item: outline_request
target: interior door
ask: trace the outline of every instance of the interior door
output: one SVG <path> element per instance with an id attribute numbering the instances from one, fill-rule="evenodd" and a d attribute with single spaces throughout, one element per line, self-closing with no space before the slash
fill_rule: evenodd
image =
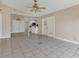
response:
<path id="1" fill-rule="evenodd" d="M 51 17 L 49 17 L 42 20 L 43 24 L 42 22 L 42 33 L 44 34 L 52 37 L 55 36 L 55 16 Z"/>

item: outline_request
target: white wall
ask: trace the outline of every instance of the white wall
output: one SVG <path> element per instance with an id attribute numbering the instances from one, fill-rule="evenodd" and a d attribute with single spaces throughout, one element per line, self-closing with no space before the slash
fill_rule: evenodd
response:
<path id="1" fill-rule="evenodd" d="M 2 16 L 2 34 L 1 38 L 11 38 L 11 15 L 13 11 L 11 10 L 13 9 L 5 5 L 0 6 L 2 7 L 2 12 L 1 10 Z M 22 27 L 24 26 L 20 26 Z M 22 28 L 21 29 L 24 30 Z M 19 11 L 19 13 L 20 13 L 20 12 Z M 22 30 L 20 30 L 20 31 L 21 31 Z"/>
<path id="2" fill-rule="evenodd" d="M 78 43 L 79 45 L 79 5 L 66 9 L 64 9 L 60 11 L 50 14 L 49 14 L 46 16 L 44 17 L 46 17 L 53 16 L 51 17 L 55 16 L 55 21 L 56 19 L 55 24 L 55 35 L 57 39 L 61 39 L 67 41 L 75 43 Z"/>
<path id="3" fill-rule="evenodd" d="M 4 5 L 2 5 L 2 12 L 1 10 L 2 18 L 2 34 L 1 38 L 10 38 L 11 36 L 11 15 L 10 17 L 11 12 L 11 8 L 8 7 Z"/>

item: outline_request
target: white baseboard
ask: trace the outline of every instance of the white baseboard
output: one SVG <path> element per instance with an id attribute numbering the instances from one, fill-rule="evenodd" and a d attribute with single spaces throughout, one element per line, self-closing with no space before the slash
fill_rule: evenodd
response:
<path id="1" fill-rule="evenodd" d="M 26 32 L 24 31 L 20 32 L 11 32 L 11 34 L 22 33 Z"/>
<path id="2" fill-rule="evenodd" d="M 79 46 L 79 42 L 74 40 L 70 40 L 63 38 L 55 36 L 48 36 L 49 37 L 61 40 L 68 42 L 75 44 L 78 44 Z M 11 38 L 11 36 L 1 36 L 0 39 Z M 39 35 L 44 35 L 42 34 L 36 34 Z M 43 36 L 47 36 L 48 35 L 45 35 Z"/>
<path id="3" fill-rule="evenodd" d="M 64 39 L 60 37 L 55 37 L 53 38 L 58 39 L 68 42 L 75 44 L 78 44 L 79 46 L 79 42 L 75 41 L 67 40 L 69 39 Z"/>
<path id="4" fill-rule="evenodd" d="M 0 39 L 3 39 L 10 38 L 12 37 L 0 37 Z"/>
<path id="5" fill-rule="evenodd" d="M 1 36 L 0 39 L 12 38 L 11 37 L 11 36 Z"/>
<path id="6" fill-rule="evenodd" d="M 56 35 L 50 36 L 46 35 L 46 36 L 57 39 L 62 40 L 68 42 L 79 45 L 79 42 L 74 40 L 70 40 L 59 37 L 55 36 Z"/>

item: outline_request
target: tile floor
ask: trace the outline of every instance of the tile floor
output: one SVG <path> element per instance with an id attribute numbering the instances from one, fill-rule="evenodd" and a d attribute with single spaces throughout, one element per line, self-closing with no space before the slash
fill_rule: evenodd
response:
<path id="1" fill-rule="evenodd" d="M 0 39 L 0 58 L 78 58 L 79 56 L 79 45 L 77 45 L 67 42 L 61 40 L 48 37 L 44 36 L 36 35 L 32 35 L 31 33 L 31 35 L 28 40 L 27 34 L 20 34 L 22 35 L 18 34 L 20 35 L 12 35 L 12 38 L 10 39 Z"/>

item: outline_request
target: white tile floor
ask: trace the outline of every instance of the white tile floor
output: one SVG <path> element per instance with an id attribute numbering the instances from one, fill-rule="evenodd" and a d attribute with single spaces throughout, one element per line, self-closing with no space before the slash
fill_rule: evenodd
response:
<path id="1" fill-rule="evenodd" d="M 11 39 L 0 39 L 0 58 L 78 58 L 79 56 L 79 45 L 76 45 L 68 42 L 62 41 L 58 39 L 51 38 L 43 36 L 35 35 L 31 35 L 29 39 L 28 39 L 27 35 L 23 34 L 25 35 L 21 34 L 23 35 L 16 35 L 18 36 L 14 35 L 13 35 Z"/>

